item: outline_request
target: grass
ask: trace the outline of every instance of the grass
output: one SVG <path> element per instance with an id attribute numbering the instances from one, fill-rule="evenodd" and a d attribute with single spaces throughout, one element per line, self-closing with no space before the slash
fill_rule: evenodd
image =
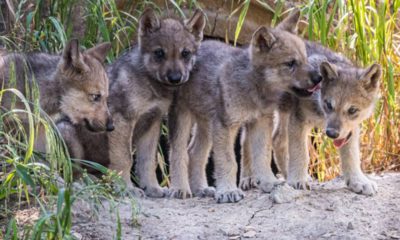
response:
<path id="1" fill-rule="evenodd" d="M 73 178 L 72 169 L 73 164 L 84 162 L 69 158 L 65 145 L 50 118 L 40 112 L 39 105 L 38 91 L 28 91 L 27 98 L 15 89 L 1 89 L 0 97 L 7 93 L 24 104 L 24 109 L 11 108 L 11 110 L 0 112 L 0 162 L 2 170 L 0 177 L 0 205 L 1 225 L 9 219 L 6 229 L 2 228 L 0 232 L 0 238 L 9 239 L 74 239 L 71 234 L 72 220 L 72 207 L 78 200 L 88 202 L 94 210 L 102 206 L 102 202 L 106 199 L 111 205 L 111 209 L 116 209 L 114 213 L 120 219 L 117 206 L 120 197 L 126 195 L 122 181 L 116 174 L 99 165 L 90 162 L 86 163 L 104 172 L 105 176 L 98 181 L 94 181 L 84 173 L 80 182 L 82 187 L 76 188 L 72 183 Z M 23 11 L 25 1 L 21 1 L 15 14 L 15 22 L 9 34 L 0 37 L 0 41 L 8 48 L 18 51 L 28 51 L 39 50 L 45 52 L 60 52 L 71 35 L 71 13 L 73 9 L 68 1 L 52 1 L 49 7 L 43 10 L 44 1 L 36 1 L 36 8 L 26 12 Z M 112 40 L 115 45 L 108 59 L 112 59 L 130 44 L 130 39 L 135 30 L 133 22 L 137 18 L 116 9 L 114 1 L 100 1 L 88 1 L 89 10 L 85 20 L 89 26 L 88 33 L 83 40 L 84 46 L 88 48 L 99 42 Z M 35 222 L 28 226 L 20 226 L 13 216 L 16 210 L 23 208 L 31 208 L 37 206 L 40 210 L 40 216 Z M 35 138 L 38 128 L 45 128 L 47 151 L 46 155 L 39 154 L 34 152 Z M 121 224 L 118 219 L 115 239 L 121 239 Z M 21 113 L 28 119 L 28 128 L 24 128 L 22 124 Z M 93 27 L 97 22 L 105 23 L 99 28 Z M 10 78 L 15 81 L 15 75 L 12 70 Z M 118 40 L 109 39 L 114 35 Z M 113 187 L 120 186 L 119 190 Z"/>
<path id="2" fill-rule="evenodd" d="M 108 199 L 114 204 L 124 192 L 115 192 L 112 184 L 120 180 L 116 175 L 103 167 L 89 162 L 70 159 L 64 144 L 50 119 L 39 110 L 37 92 L 26 98 L 13 89 L 3 89 L 0 93 L 0 98 L 6 91 L 24 103 L 25 108 L 21 110 L 14 109 L 0 113 L 0 162 L 1 166 L 0 215 L 10 220 L 0 238 L 11 239 L 71 239 L 71 208 L 77 200 L 82 199 L 91 203 L 94 209 L 101 205 L 102 199 Z M 366 66 L 376 61 L 383 66 L 383 75 L 381 83 L 381 96 L 373 116 L 363 123 L 363 131 L 361 142 L 364 169 L 371 172 L 400 170 L 400 102 L 398 94 L 400 90 L 400 33 L 399 18 L 400 0 L 366 1 L 348 0 L 315 0 L 299 2 L 303 17 L 302 25 L 306 26 L 301 34 L 305 37 L 318 41 L 336 51 L 343 53 L 353 61 L 361 66 Z M 60 52 L 68 39 L 75 34 L 74 17 L 77 11 L 74 7 L 79 1 L 75 0 L 46 1 L 36 0 L 33 8 L 26 9 L 27 5 L 25 1 L 13 1 L 15 17 L 9 32 L 5 35 L 0 36 L 0 42 L 8 48 L 18 51 L 29 51 Z M 89 48 L 99 42 L 110 41 L 113 47 L 107 61 L 112 61 L 134 42 L 139 14 L 145 7 L 150 5 L 162 11 L 151 1 L 141 1 L 85 0 L 85 25 L 81 40 L 83 47 Z M 331 179 L 340 173 L 338 155 L 330 140 L 318 131 L 313 134 L 318 148 L 312 148 L 310 173 L 322 181 Z M 77 162 L 81 164 L 90 164 L 107 174 L 102 180 L 94 181 L 83 173 L 81 190 L 73 189 L 71 168 Z M 41 214 L 35 223 L 22 229 L 12 217 L 13 210 L 27 206 L 38 206 Z M 251 5 L 254 1 L 243 0 L 235 1 L 238 7 L 232 10 L 231 16 L 239 15 L 234 39 L 226 39 L 236 43 L 247 16 L 251 14 Z M 39 126 L 45 129 L 49 152 L 44 156 L 33 152 L 35 136 Z M 278 23 L 287 11 L 283 8 L 284 1 L 279 0 L 271 7 L 266 1 L 255 0 L 266 9 L 274 12 L 272 25 Z M 199 1 L 169 0 L 170 9 L 178 15 L 184 15 L 181 5 L 193 8 L 197 6 L 206 7 Z M 168 174 L 161 149 L 158 154 L 163 176 L 163 185 L 168 185 Z M 21 124 L 20 113 L 28 115 L 28 134 Z M 121 227 L 119 223 L 115 239 L 121 238 Z M 167 134 L 168 130 L 163 125 L 162 134 Z M 5 126 L 12 128 L 12 132 L 6 131 Z M 55 180 L 63 178 L 62 184 Z M 4 124 L 5 117 L 11 120 Z M 116 211 L 117 220 L 121 218 Z"/>
<path id="3" fill-rule="evenodd" d="M 362 154 L 362 165 L 366 172 L 400 171 L 400 98 L 398 94 L 400 90 L 400 36 L 400 0 L 371 1 L 343 0 L 312 0 L 310 1 L 300 1 L 299 6 L 302 11 L 302 25 L 306 26 L 300 34 L 306 38 L 317 41 L 335 51 L 342 53 L 359 66 L 365 67 L 375 62 L 379 63 L 384 68 L 380 86 L 381 96 L 375 108 L 374 115 L 362 124 L 361 148 Z M 321 131 L 315 131 L 313 143 L 309 142 L 311 158 L 309 171 L 312 176 L 316 176 L 321 181 L 332 179 L 340 174 L 339 156 L 331 141 Z M 263 1 L 256 2 L 274 14 L 271 25 L 275 25 L 283 14 L 291 10 L 282 11 L 282 1 L 276 1 L 274 8 Z M 243 22 L 247 13 L 251 1 L 243 0 L 235 11 L 240 13 L 235 33 L 235 43 L 240 33 Z"/>
<path id="4" fill-rule="evenodd" d="M 125 195 L 122 180 L 113 172 L 107 171 L 107 169 L 93 163 L 87 163 L 106 174 L 100 181 L 94 181 L 84 173 L 79 188 L 73 187 L 73 177 L 72 172 L 73 160 L 69 157 L 64 143 L 50 118 L 45 113 L 41 113 L 37 103 L 31 101 L 14 88 L 0 90 L 0 100 L 6 94 L 13 94 L 16 102 L 23 102 L 24 108 L 15 108 L 1 112 L 0 117 L 0 158 L 0 164 L 2 171 L 0 178 L 0 214 L 3 219 L 0 224 L 5 220 L 10 219 L 7 230 L 4 236 L 0 231 L 0 237 L 7 239 L 72 239 L 71 231 L 72 223 L 71 213 L 72 205 L 78 200 L 85 201 L 91 204 L 93 210 L 98 208 L 103 200 L 108 200 L 112 206 L 118 204 L 117 198 Z M 13 217 L 14 211 L 21 208 L 39 207 L 41 214 L 34 224 L 29 226 L 18 226 L 16 221 Z M 37 153 L 33 151 L 36 136 L 39 128 L 45 129 L 47 151 L 45 155 Z M 33 99 L 38 99 L 35 88 L 31 94 Z M 122 191 L 116 192 L 115 186 L 122 186 Z M 22 119 L 26 119 L 28 127 L 22 124 Z"/>
<path id="5" fill-rule="evenodd" d="M 361 138 L 361 147 L 363 159 L 363 167 L 368 172 L 394 171 L 400 169 L 400 140 L 399 136 L 400 128 L 400 103 L 398 94 L 400 90 L 399 80 L 400 76 L 394 74 L 400 72 L 400 55 L 398 49 L 400 45 L 399 22 L 400 1 L 359 1 L 352 0 L 348 1 L 311 1 L 303 6 L 303 12 L 308 18 L 307 36 L 311 39 L 316 40 L 336 51 L 344 53 L 351 60 L 361 66 L 367 66 L 375 62 L 379 63 L 383 68 L 383 74 L 380 87 L 382 96 L 378 102 L 373 116 L 363 123 L 363 134 Z M 321 146 L 319 151 L 313 151 L 311 172 L 316 174 L 320 180 L 329 180 L 340 173 L 338 156 L 330 141 L 317 131 L 317 145 Z"/>

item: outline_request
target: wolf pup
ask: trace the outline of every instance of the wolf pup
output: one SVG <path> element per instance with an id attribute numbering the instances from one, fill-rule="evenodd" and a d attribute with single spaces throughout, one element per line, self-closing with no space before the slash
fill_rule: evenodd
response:
<path id="1" fill-rule="evenodd" d="M 275 29 L 261 27 L 253 34 L 250 46 L 245 49 L 235 48 L 217 41 L 206 41 L 201 44 L 195 67 L 192 73 L 190 81 L 179 89 L 169 116 L 171 182 L 170 195 L 179 198 L 189 197 L 193 194 L 197 196 L 214 195 L 214 189 L 208 186 L 205 174 L 205 167 L 209 154 L 212 148 L 215 169 L 216 187 L 215 199 L 220 203 L 240 201 L 244 196 L 241 190 L 237 188 L 236 181 L 237 166 L 235 161 L 234 148 L 234 141 L 239 128 L 245 122 L 255 122 L 262 116 L 271 112 L 279 94 L 283 91 L 290 90 L 309 93 L 306 89 L 312 88 L 320 81 L 320 77 L 307 62 L 306 51 L 304 42 L 294 34 L 299 17 L 299 11 L 295 11 Z M 252 149 L 255 154 L 263 154 L 263 145 L 253 145 Z M 196 123 L 196 130 L 187 150 L 191 129 Z"/>
<path id="2" fill-rule="evenodd" d="M 104 43 L 82 52 L 80 51 L 78 40 L 72 40 L 67 43 L 61 56 L 42 53 L 30 53 L 26 54 L 12 53 L 8 53 L 0 58 L 0 86 L 3 88 L 16 88 L 22 92 L 25 96 L 31 96 L 34 85 L 36 81 L 40 94 L 40 107 L 56 121 L 58 114 L 67 119 L 73 124 L 82 124 L 92 131 L 104 131 L 113 129 L 113 123 L 107 106 L 108 88 L 108 79 L 103 64 L 107 53 L 111 46 L 110 43 Z M 9 110 L 12 100 L 11 93 L 5 93 L 1 102 L 1 106 Z M 16 107 L 23 107 L 21 102 L 16 102 Z M 12 77 L 16 79 L 10 79 Z"/>
<path id="3" fill-rule="evenodd" d="M 121 174 L 129 189 L 140 196 L 143 192 L 132 185 L 130 172 L 132 165 L 132 138 L 133 132 L 139 132 L 138 138 L 134 140 L 136 148 L 136 168 L 140 186 L 148 197 L 163 197 L 166 191 L 158 185 L 156 174 L 156 154 L 162 116 L 167 113 L 173 98 L 173 92 L 188 81 L 190 73 L 195 62 L 197 50 L 203 37 L 203 30 L 205 26 L 205 15 L 198 9 L 189 20 L 184 22 L 170 18 L 161 19 L 155 15 L 154 10 L 146 9 L 141 16 L 139 22 L 138 46 L 116 60 L 113 64 L 108 67 L 108 75 L 110 79 L 110 89 L 109 106 L 115 125 L 115 130 L 108 134 L 91 134 L 81 128 L 72 129 L 67 125 L 60 126 L 69 136 L 68 142 L 75 142 L 74 155 L 80 158 L 94 161 L 105 165 Z M 145 126 L 146 130 L 136 129 L 136 126 L 141 127 Z M 144 121 L 147 124 L 136 124 Z"/>
<path id="4" fill-rule="evenodd" d="M 246 190 L 256 187 L 263 191 L 268 193 L 272 191 L 275 185 L 283 182 L 277 180 L 271 169 L 270 165 L 264 165 L 264 158 L 254 158 L 250 146 L 250 141 L 247 135 L 256 135 L 265 134 L 267 141 L 265 155 L 267 159 L 272 159 L 272 144 L 273 146 L 274 159 L 281 162 L 288 157 L 288 135 L 287 131 L 288 117 L 291 109 L 299 100 L 300 97 L 304 102 L 312 102 L 312 99 L 306 99 L 312 97 L 314 92 L 320 89 L 320 84 L 316 84 L 314 88 L 308 89 L 308 93 L 304 93 L 297 91 L 291 93 L 287 92 L 283 93 L 280 97 L 279 104 L 276 105 L 279 110 L 279 119 L 274 118 L 273 114 L 265 116 L 261 122 L 265 123 L 261 126 L 253 126 L 248 124 L 242 128 L 241 141 L 241 168 L 240 185 L 241 189 Z M 350 64 L 350 61 L 338 54 L 334 53 L 328 49 L 321 46 L 315 43 L 305 41 L 308 58 L 309 63 L 319 72 L 319 64 L 327 58 L 324 56 L 329 56 L 329 60 L 337 64 Z M 279 122 L 276 129 L 272 139 L 272 135 L 273 127 L 275 122 Z M 287 168 L 285 164 L 282 164 L 281 171 L 285 173 Z"/>
<path id="5" fill-rule="evenodd" d="M 307 52 L 309 56 L 309 60 L 315 67 L 320 69 L 323 80 L 321 84 L 321 90 L 315 92 L 311 98 L 305 99 L 287 95 L 283 101 L 279 113 L 279 124 L 273 138 L 275 157 L 279 167 L 289 184 L 296 188 L 308 188 L 308 171 L 309 155 L 307 141 L 308 133 L 315 127 L 324 128 L 327 136 L 333 140 L 333 145 L 339 149 L 342 163 L 342 169 L 347 186 L 354 192 L 366 195 L 374 195 L 378 189 L 376 183 L 367 178 L 361 170 L 360 161 L 359 136 L 360 132 L 359 127 L 360 123 L 372 114 L 375 102 L 378 98 L 379 82 L 381 75 L 381 67 L 377 64 L 373 64 L 367 68 L 360 68 L 355 66 L 347 59 L 315 43 L 307 42 Z"/>

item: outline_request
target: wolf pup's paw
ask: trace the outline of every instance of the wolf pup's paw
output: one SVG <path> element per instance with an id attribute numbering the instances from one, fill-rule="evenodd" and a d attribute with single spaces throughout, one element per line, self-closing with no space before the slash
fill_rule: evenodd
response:
<path id="1" fill-rule="evenodd" d="M 179 188 L 171 187 L 168 192 L 168 196 L 171 198 L 175 198 L 182 199 L 191 198 L 192 196 L 191 190 L 189 188 L 185 189 L 184 188 L 180 189 Z"/>
<path id="2" fill-rule="evenodd" d="M 377 193 L 377 188 L 378 190 L 377 184 L 373 181 L 369 179 L 366 176 L 363 175 L 359 176 L 355 176 L 351 177 L 345 181 L 347 185 L 353 192 L 360 194 L 371 196 Z"/>
<path id="3" fill-rule="evenodd" d="M 193 190 L 193 195 L 196 197 L 202 197 L 200 198 L 209 197 L 214 197 L 215 195 L 215 188 L 213 187 L 204 187 L 206 188 L 202 188 L 195 190 Z"/>
<path id="4" fill-rule="evenodd" d="M 163 187 L 163 188 L 159 186 L 154 186 L 150 187 L 145 187 L 143 188 L 146 195 L 146 196 L 154 198 L 161 198 L 165 197 L 168 193 L 169 192 L 167 188 Z"/>
<path id="5" fill-rule="evenodd" d="M 219 203 L 234 203 L 239 201 L 243 199 L 245 195 L 244 194 L 240 189 L 237 188 L 233 190 L 223 191 L 218 191 L 215 193 L 215 197 L 214 197 L 218 204 Z"/>
<path id="6" fill-rule="evenodd" d="M 295 189 L 304 190 L 311 190 L 311 188 L 310 184 L 308 180 L 297 180 L 299 181 L 293 180 L 288 180 L 287 183 Z"/>
<path id="7" fill-rule="evenodd" d="M 251 188 L 255 187 L 255 184 L 254 186 L 253 181 L 251 177 L 242 177 L 240 181 L 239 186 L 242 190 L 246 191 L 251 189 Z"/>
<path id="8" fill-rule="evenodd" d="M 282 180 L 278 180 L 278 179 L 274 177 L 275 178 L 267 179 L 261 179 L 257 180 L 257 188 L 258 188 L 264 192 L 267 193 L 271 193 L 275 186 L 283 184 L 285 182 Z"/>
<path id="9" fill-rule="evenodd" d="M 133 186 L 128 186 L 127 189 L 132 195 L 133 193 L 133 196 L 138 197 L 144 197 L 146 196 L 145 192 L 141 189 Z"/>

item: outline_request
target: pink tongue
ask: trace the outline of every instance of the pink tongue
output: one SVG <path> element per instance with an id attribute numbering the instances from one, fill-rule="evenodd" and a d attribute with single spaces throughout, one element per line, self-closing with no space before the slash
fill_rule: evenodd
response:
<path id="1" fill-rule="evenodd" d="M 320 84 L 315 85 L 314 87 L 307 89 L 307 91 L 312 92 L 314 92 L 320 89 L 320 87 L 321 89 Z"/>
<path id="2" fill-rule="evenodd" d="M 335 139 L 333 142 L 334 146 L 337 148 L 341 148 L 346 142 L 346 138 L 341 138 L 343 139 Z"/>

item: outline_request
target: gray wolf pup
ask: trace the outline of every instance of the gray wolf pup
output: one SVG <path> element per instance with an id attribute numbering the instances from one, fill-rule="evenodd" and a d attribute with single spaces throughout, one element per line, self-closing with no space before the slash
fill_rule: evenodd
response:
<path id="1" fill-rule="evenodd" d="M 121 174 L 129 189 L 140 196 L 143 192 L 132 185 L 130 172 L 132 165 L 132 140 L 133 132 L 137 133 L 133 142 L 136 147 L 136 168 L 140 186 L 149 197 L 163 197 L 166 191 L 158 185 L 156 174 L 156 154 L 162 116 L 167 113 L 173 98 L 173 92 L 188 81 L 190 73 L 195 62 L 197 50 L 203 37 L 203 30 L 205 26 L 205 15 L 198 9 L 191 18 L 185 22 L 170 18 L 161 19 L 150 9 L 146 9 L 141 16 L 139 22 L 138 46 L 116 60 L 107 70 L 110 81 L 110 93 L 109 102 L 110 110 L 114 120 L 115 128 L 113 132 L 105 134 L 92 134 L 81 128 L 74 128 L 66 123 L 59 126 L 68 137 L 68 142 L 75 142 L 74 146 L 71 151 L 74 156 L 78 158 L 91 160 L 105 165 Z M 136 128 L 145 126 L 145 130 Z M 145 121 L 147 124 L 136 124 Z"/>
<path id="2" fill-rule="evenodd" d="M 320 70 L 322 76 L 321 89 L 317 91 L 309 98 L 300 98 L 288 94 L 282 97 L 279 109 L 279 121 L 273 139 L 274 153 L 278 166 L 290 185 L 296 188 L 307 188 L 309 155 L 307 140 L 308 134 L 314 127 L 324 128 L 327 136 L 333 139 L 334 146 L 339 148 L 343 174 L 347 184 L 352 191 L 367 195 L 375 194 L 378 186 L 366 177 L 362 172 L 360 164 L 359 135 L 359 124 L 371 115 L 374 108 L 374 104 L 378 96 L 379 84 L 381 73 L 381 66 L 375 63 L 365 69 L 354 66 L 349 60 L 315 43 L 306 42 L 309 61 L 315 68 Z"/>
<path id="3" fill-rule="evenodd" d="M 108 89 L 108 79 L 103 64 L 107 53 L 110 48 L 110 43 L 104 43 L 82 52 L 79 50 L 79 44 L 77 40 L 72 40 L 67 43 L 61 56 L 42 53 L 31 53 L 25 54 L 13 53 L 9 53 L 0 58 L 0 84 L 2 88 L 16 88 L 26 96 L 32 96 L 32 89 L 36 83 L 40 93 L 40 108 L 55 119 L 58 114 L 68 118 L 74 124 L 82 124 L 92 131 L 104 131 L 113 129 L 113 125 L 107 105 Z M 1 106 L 9 109 L 11 105 L 11 97 L 10 93 L 6 93 L 2 99 Z M 16 107 L 23 107 L 21 102 L 16 102 Z M 16 79 L 9 79 L 12 75 Z"/>
<path id="4" fill-rule="evenodd" d="M 279 94 L 284 91 L 292 91 L 310 95 L 306 89 L 312 89 L 321 79 L 318 73 L 308 64 L 304 42 L 294 34 L 299 17 L 299 11 L 295 11 L 274 29 L 261 27 L 253 34 L 250 46 L 245 49 L 235 48 L 217 41 L 206 41 L 201 44 L 195 67 L 188 83 L 182 86 L 177 93 L 176 99 L 169 113 L 170 151 L 171 182 L 170 195 L 179 198 L 189 197 L 193 194 L 197 196 L 214 196 L 214 189 L 208 186 L 205 174 L 205 168 L 210 151 L 213 150 L 216 184 L 215 198 L 219 203 L 239 201 L 245 196 L 236 184 L 236 176 L 237 168 L 234 152 L 234 141 L 239 128 L 245 123 L 251 122 L 257 125 L 258 121 L 262 116 L 271 112 L 277 102 Z M 262 144 L 251 144 L 253 154 L 264 154 Z M 187 148 L 193 124 L 196 125 L 192 140 Z"/>

